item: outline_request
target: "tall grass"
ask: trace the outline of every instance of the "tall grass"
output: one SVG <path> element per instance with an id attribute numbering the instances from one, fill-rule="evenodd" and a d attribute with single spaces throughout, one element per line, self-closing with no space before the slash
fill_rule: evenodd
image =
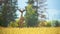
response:
<path id="1" fill-rule="evenodd" d="M 60 34 L 60 27 L 42 27 L 40 28 L 41 27 L 34 28 L 36 27 L 32 28 L 33 27 L 29 28 L 1 28 L 0 26 L 0 34 Z"/>

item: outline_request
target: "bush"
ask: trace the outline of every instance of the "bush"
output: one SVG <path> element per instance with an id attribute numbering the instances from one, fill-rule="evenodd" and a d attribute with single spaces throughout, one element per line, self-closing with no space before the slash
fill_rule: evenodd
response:
<path id="1" fill-rule="evenodd" d="M 51 27 L 51 22 L 47 22 L 47 26 L 46 24 L 47 27 Z"/>
<path id="2" fill-rule="evenodd" d="M 16 22 L 11 22 L 9 26 L 12 27 L 18 27 L 18 23 Z"/>

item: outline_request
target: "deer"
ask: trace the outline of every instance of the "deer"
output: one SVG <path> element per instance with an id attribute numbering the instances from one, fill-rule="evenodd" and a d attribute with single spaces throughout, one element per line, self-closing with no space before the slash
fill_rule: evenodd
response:
<path id="1" fill-rule="evenodd" d="M 18 23 L 19 27 L 23 27 L 24 21 L 23 13 L 25 10 L 18 9 L 19 11 L 20 13 L 21 11 L 21 15 Z"/>

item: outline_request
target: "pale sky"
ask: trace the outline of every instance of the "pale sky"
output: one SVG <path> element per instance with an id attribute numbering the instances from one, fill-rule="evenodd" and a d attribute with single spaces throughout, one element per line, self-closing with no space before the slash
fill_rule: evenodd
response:
<path id="1" fill-rule="evenodd" d="M 60 19 L 60 0 L 47 0 L 47 5 L 48 3 L 47 7 L 48 9 L 47 10 L 49 17 L 48 16 L 49 20 L 51 20 Z M 29 0 L 18 0 L 18 7 L 24 9 L 25 6 L 27 6 L 27 3 L 25 3 Z M 20 12 L 17 12 L 18 18 L 20 16 Z M 24 13 L 25 15 L 25 12 Z"/>

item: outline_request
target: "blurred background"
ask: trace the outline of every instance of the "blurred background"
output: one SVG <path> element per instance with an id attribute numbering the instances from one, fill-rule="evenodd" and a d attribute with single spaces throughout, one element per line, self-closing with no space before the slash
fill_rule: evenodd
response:
<path id="1" fill-rule="evenodd" d="M 60 7 L 58 6 L 60 6 L 59 2 L 60 4 L 60 0 L 0 0 L 0 26 L 5 27 L 60 27 Z"/>

